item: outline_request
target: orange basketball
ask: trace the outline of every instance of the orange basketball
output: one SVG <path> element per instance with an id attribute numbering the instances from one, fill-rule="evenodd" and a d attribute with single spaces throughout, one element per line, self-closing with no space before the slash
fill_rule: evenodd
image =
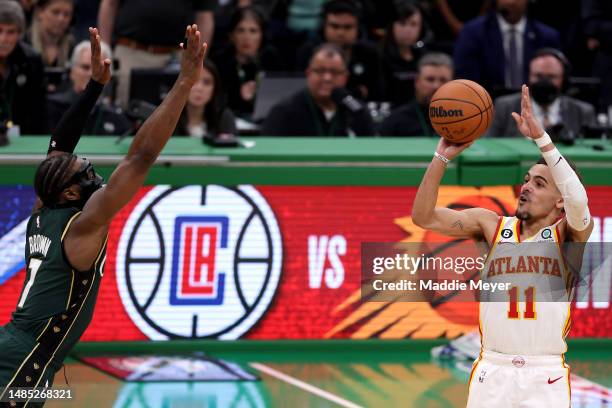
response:
<path id="1" fill-rule="evenodd" d="M 493 117 L 493 102 L 487 91 L 477 83 L 469 80 L 460 79 L 448 82 L 439 88 L 433 96 L 429 106 L 429 115 L 432 125 L 438 134 L 453 143 L 465 143 L 476 139 L 483 135 L 492 123 Z"/>

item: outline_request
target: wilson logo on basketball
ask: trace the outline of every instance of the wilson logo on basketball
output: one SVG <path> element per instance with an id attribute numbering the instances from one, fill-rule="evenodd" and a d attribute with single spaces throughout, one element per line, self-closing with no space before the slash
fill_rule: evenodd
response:
<path id="1" fill-rule="evenodd" d="M 430 111 L 429 114 L 431 118 L 439 118 L 456 117 L 460 117 L 464 116 L 464 113 L 462 109 L 451 109 L 447 110 L 442 107 L 430 107 Z"/>

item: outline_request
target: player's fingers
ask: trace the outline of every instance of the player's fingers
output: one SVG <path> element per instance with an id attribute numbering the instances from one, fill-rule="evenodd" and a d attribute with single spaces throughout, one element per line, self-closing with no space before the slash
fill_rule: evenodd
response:
<path id="1" fill-rule="evenodd" d="M 195 34 L 194 38 L 194 42 L 193 47 L 194 45 L 194 50 L 196 50 L 195 55 L 198 55 L 200 52 L 201 37 L 201 33 L 198 31 L 196 31 Z"/>
<path id="2" fill-rule="evenodd" d="M 203 59 L 206 54 L 208 45 L 206 44 L 208 43 L 203 43 L 201 47 L 200 46 L 200 51 L 198 57 L 201 59 Z"/>
<path id="3" fill-rule="evenodd" d="M 520 126 L 522 121 L 522 117 L 516 113 L 514 112 L 512 112 L 512 116 L 514 119 L 517 125 Z"/>
<path id="4" fill-rule="evenodd" d="M 197 31 L 197 26 L 194 24 L 192 24 L 191 27 L 191 31 L 192 35 L 191 39 L 194 40 L 198 30 Z"/>
<path id="5" fill-rule="evenodd" d="M 94 52 L 96 57 L 99 57 L 101 53 L 101 47 L 100 42 L 101 44 L 101 39 L 99 35 L 96 35 L 94 43 Z"/>
<path id="6" fill-rule="evenodd" d="M 527 85 L 524 85 L 524 91 L 526 103 L 527 109 L 530 113 L 531 111 L 531 104 L 529 92 L 529 89 Z"/>

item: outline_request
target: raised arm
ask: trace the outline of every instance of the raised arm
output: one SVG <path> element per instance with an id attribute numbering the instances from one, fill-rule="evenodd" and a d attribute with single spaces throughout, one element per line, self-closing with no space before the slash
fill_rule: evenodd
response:
<path id="1" fill-rule="evenodd" d="M 493 211 L 481 208 L 475 208 L 459 211 L 443 207 L 436 207 L 439 185 L 446 168 L 446 160 L 451 160 L 472 144 L 470 143 L 459 145 L 451 144 L 442 137 L 436 150 L 436 154 L 429 165 L 417 192 L 413 206 L 412 217 L 413 222 L 420 227 L 446 235 L 461 238 L 470 238 L 478 240 L 485 238 L 490 242 L 498 220 L 498 215 Z"/>
<path id="2" fill-rule="evenodd" d="M 51 136 L 47 153 L 47 157 L 65 153 L 73 153 L 79 141 L 88 118 L 103 90 L 105 85 L 109 82 L 111 75 L 110 69 L 111 63 L 111 59 L 102 59 L 101 52 L 101 39 L 97 29 L 89 27 L 91 50 L 91 54 L 92 76 L 84 91 L 77 98 L 63 115 Z M 32 211 L 37 211 L 43 205 L 40 199 L 37 198 Z"/>
<path id="3" fill-rule="evenodd" d="M 109 82 L 111 75 L 110 69 L 111 63 L 111 59 L 102 59 L 101 48 L 101 39 L 97 29 L 89 27 L 90 36 L 92 76 L 85 89 L 72 104 L 68 110 L 64 113 L 51 137 L 48 152 L 48 156 L 65 152 L 73 153 L 75 148 L 79 141 L 88 118 L 103 90 L 105 85 Z"/>
<path id="4" fill-rule="evenodd" d="M 134 195 L 143 184 L 149 171 L 172 134 L 188 97 L 191 88 L 199 78 L 207 45 L 201 42 L 201 35 L 197 28 L 197 24 L 186 28 L 187 48 L 183 51 L 180 74 L 174 85 L 159 107 L 155 111 L 145 122 L 137 132 L 126 156 L 111 175 L 107 185 L 94 193 L 85 206 L 82 214 L 77 221 L 74 227 L 78 234 L 87 234 L 109 224 L 112 218 Z"/>
<path id="5" fill-rule="evenodd" d="M 587 242 L 594 225 L 588 206 L 588 198 L 584 186 L 575 172 L 554 145 L 550 137 L 544 130 L 533 114 L 531 104 L 528 86 L 522 85 L 521 113 L 511 113 L 520 132 L 526 137 L 533 139 L 539 148 L 551 172 L 554 182 L 563 198 L 565 217 L 561 225 L 565 230 L 572 242 Z"/>

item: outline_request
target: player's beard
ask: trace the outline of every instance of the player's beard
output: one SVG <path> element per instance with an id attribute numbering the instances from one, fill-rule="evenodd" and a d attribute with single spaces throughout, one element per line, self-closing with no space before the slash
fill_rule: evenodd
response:
<path id="1" fill-rule="evenodd" d="M 528 211 L 524 210 L 517 209 L 515 216 L 520 220 L 523 221 L 529 220 L 531 218 L 531 214 Z"/>

